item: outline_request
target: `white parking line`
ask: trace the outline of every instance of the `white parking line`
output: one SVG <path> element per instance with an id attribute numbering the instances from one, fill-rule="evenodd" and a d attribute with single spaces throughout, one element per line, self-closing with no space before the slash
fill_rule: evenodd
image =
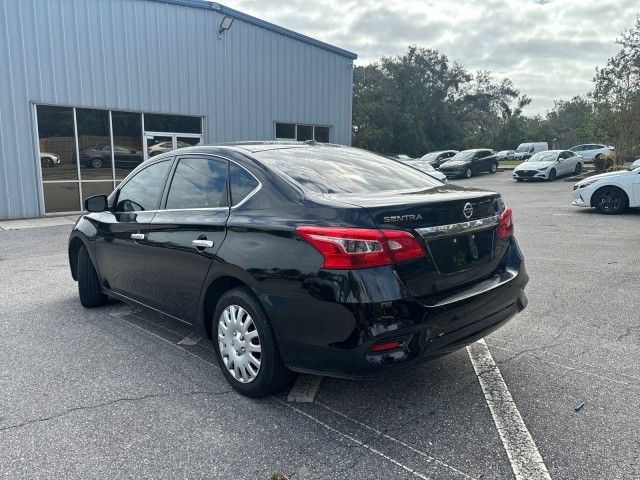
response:
<path id="1" fill-rule="evenodd" d="M 280 399 L 274 398 L 275 401 L 289 408 L 315 422 L 325 428 L 354 443 L 360 447 L 364 448 L 417 477 L 426 480 L 431 480 L 429 477 L 422 473 L 417 471 L 406 465 L 363 442 L 334 428 L 315 417 L 299 409 L 288 403 L 284 402 Z"/>
<path id="2" fill-rule="evenodd" d="M 499 434 L 511 464 L 516 480 L 550 480 L 551 478 L 537 447 L 518 410 L 499 370 L 484 340 L 481 340 L 467 347 L 467 350 Z"/>
<path id="3" fill-rule="evenodd" d="M 185 337 L 176 344 L 181 345 L 192 346 L 198 344 L 202 337 L 198 335 L 195 333 L 191 333 Z"/>
<path id="4" fill-rule="evenodd" d="M 411 451 L 425 458 L 428 463 L 436 463 L 464 478 L 471 479 L 472 477 L 452 466 L 419 450 L 412 446 L 383 432 L 353 418 L 321 402 L 316 402 L 316 404 L 362 427 L 375 433 L 379 436 L 398 444 Z"/>
<path id="5" fill-rule="evenodd" d="M 292 402 L 313 403 L 322 381 L 322 377 L 314 375 L 300 374 L 297 378 L 290 391 L 286 400 Z"/>

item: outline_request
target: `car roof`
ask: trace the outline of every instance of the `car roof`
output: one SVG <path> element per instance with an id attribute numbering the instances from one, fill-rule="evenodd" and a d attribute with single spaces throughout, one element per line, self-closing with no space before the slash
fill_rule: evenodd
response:
<path id="1" fill-rule="evenodd" d="M 322 148 L 326 148 L 345 149 L 352 148 L 347 146 L 328 143 L 287 141 L 248 141 L 244 142 L 235 142 L 195 146 L 185 148 L 180 150 L 185 152 L 196 153 L 211 153 L 215 152 L 220 153 L 220 150 L 239 151 L 254 153 L 264 151 L 268 151 L 282 149 L 290 149 L 295 148 L 299 149 Z"/>

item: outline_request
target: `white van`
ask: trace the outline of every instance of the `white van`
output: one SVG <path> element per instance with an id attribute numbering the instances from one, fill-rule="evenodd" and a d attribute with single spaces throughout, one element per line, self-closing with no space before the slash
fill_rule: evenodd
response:
<path id="1" fill-rule="evenodd" d="M 549 150 L 548 143 L 546 142 L 531 142 L 527 143 L 521 143 L 517 148 L 514 154 L 514 160 L 525 160 L 531 157 L 535 153 L 543 151 Z"/>

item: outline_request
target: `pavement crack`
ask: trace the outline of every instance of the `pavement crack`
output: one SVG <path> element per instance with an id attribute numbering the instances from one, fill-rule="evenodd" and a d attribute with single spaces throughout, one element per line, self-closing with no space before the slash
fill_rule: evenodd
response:
<path id="1" fill-rule="evenodd" d="M 46 422 L 55 419 L 80 411 L 87 411 L 106 407 L 120 403 L 127 402 L 136 402 L 154 398 L 179 397 L 184 397 L 200 395 L 207 395 L 212 396 L 229 394 L 232 390 L 224 390 L 219 392 L 207 391 L 195 391 L 180 393 L 167 393 L 149 394 L 137 397 L 123 397 L 114 399 L 109 401 L 96 404 L 79 406 L 70 408 L 46 417 L 32 419 L 21 423 L 0 427 L 0 432 L 16 429 L 34 424 Z"/>

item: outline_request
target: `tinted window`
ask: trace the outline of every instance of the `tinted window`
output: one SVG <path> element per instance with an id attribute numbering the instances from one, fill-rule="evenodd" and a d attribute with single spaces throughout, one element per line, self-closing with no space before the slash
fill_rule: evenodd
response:
<path id="1" fill-rule="evenodd" d="M 219 207 L 225 191 L 226 173 L 226 162 L 203 158 L 186 158 L 180 160 L 175 171 L 169 191 L 166 204 L 166 209 L 210 208 Z"/>
<path id="2" fill-rule="evenodd" d="M 276 123 L 276 138 L 289 139 L 295 139 L 295 124 L 280 123 Z"/>
<path id="3" fill-rule="evenodd" d="M 315 129 L 315 135 L 314 139 L 318 142 L 325 143 L 329 143 L 329 127 L 320 127 L 316 126 Z"/>
<path id="4" fill-rule="evenodd" d="M 120 190 L 118 196 L 118 202 L 116 210 L 120 212 L 138 211 L 145 210 L 153 210 L 158 208 L 160 200 L 171 164 L 171 160 L 167 160 L 152 165 L 143 169 L 130 179 L 127 182 Z"/>
<path id="5" fill-rule="evenodd" d="M 431 177 L 398 162 L 363 150 L 342 147 L 316 146 L 317 147 L 280 149 L 253 153 L 256 157 L 267 165 L 278 170 L 281 175 L 289 177 L 308 190 L 320 193 L 354 193 L 425 188 L 442 185 Z"/>
<path id="6" fill-rule="evenodd" d="M 313 129 L 314 127 L 310 125 L 298 125 L 297 128 L 297 140 L 300 141 L 313 140 Z"/>
<path id="7" fill-rule="evenodd" d="M 230 163 L 230 180 L 232 201 L 232 205 L 237 205 L 249 195 L 258 185 L 257 180 L 241 167 L 233 163 Z"/>

